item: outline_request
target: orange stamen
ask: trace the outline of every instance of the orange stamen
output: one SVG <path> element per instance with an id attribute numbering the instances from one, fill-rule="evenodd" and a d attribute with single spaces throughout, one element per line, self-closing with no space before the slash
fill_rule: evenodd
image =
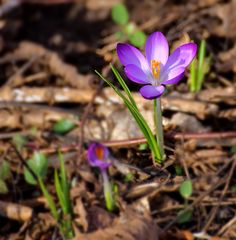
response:
<path id="1" fill-rule="evenodd" d="M 155 60 L 151 60 L 151 67 L 154 78 L 158 78 L 160 74 L 160 62 Z"/>
<path id="2" fill-rule="evenodd" d="M 102 147 L 96 147 L 95 152 L 96 156 L 100 159 L 102 160 L 104 157 L 104 151 Z"/>

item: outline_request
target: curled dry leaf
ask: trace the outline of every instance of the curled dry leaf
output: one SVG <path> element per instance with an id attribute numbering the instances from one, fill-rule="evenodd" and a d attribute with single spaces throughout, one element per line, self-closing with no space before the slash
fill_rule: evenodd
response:
<path id="1" fill-rule="evenodd" d="M 24 41 L 19 44 L 19 47 L 12 52 L 7 54 L 1 58 L 0 63 L 5 63 L 11 61 L 30 60 L 30 59 L 38 57 L 40 63 L 44 66 L 49 67 L 50 73 L 55 75 L 63 79 L 69 86 L 78 88 L 83 89 L 91 89 L 92 84 L 93 80 L 90 75 L 86 76 L 79 74 L 74 66 L 66 63 L 60 58 L 58 54 L 45 48 L 39 44 L 34 43 L 32 42 Z"/>
<path id="2" fill-rule="evenodd" d="M 212 33 L 222 37 L 228 37 L 235 38 L 236 36 L 236 30 L 235 32 L 236 26 L 236 10 L 235 12 L 236 6 L 236 0 L 232 0 L 224 4 L 218 4 L 216 5 L 210 9 L 210 15 L 214 16 L 212 17 L 217 17 L 221 20 L 221 24 L 218 24 L 214 27 L 212 27 L 209 29 Z"/>
<path id="3" fill-rule="evenodd" d="M 138 212 L 132 208 L 128 208 L 125 212 L 123 212 L 119 218 L 113 222 L 111 226 L 104 229 L 100 229 L 94 232 L 86 234 L 80 234 L 75 237 L 74 240 L 92 240 L 96 239 L 109 240 L 118 240 L 122 239 L 129 240 L 159 240 L 157 226 L 148 213 L 144 213 L 142 214 Z"/>

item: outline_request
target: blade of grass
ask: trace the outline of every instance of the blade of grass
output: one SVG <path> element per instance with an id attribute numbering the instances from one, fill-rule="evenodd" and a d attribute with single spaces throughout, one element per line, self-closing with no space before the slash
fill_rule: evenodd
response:
<path id="1" fill-rule="evenodd" d="M 52 198 L 52 197 L 47 190 L 41 178 L 39 177 L 38 176 L 38 181 L 41 189 L 45 198 L 46 198 L 50 209 L 53 216 L 56 221 L 58 222 L 59 218 L 59 215 L 57 211 L 55 203 Z"/>
<path id="2" fill-rule="evenodd" d="M 117 79 L 125 92 L 130 100 L 130 101 L 133 105 L 134 106 L 137 108 L 136 102 L 135 102 L 131 93 L 127 85 L 119 73 L 111 63 L 110 65 L 112 70 Z"/>
<path id="3" fill-rule="evenodd" d="M 59 152 L 60 165 L 61 181 L 62 190 L 64 194 L 66 204 L 68 213 L 72 214 L 72 208 L 70 198 L 70 187 L 68 183 L 68 180 L 66 175 L 64 159 L 63 160 L 63 155 Z"/>
<path id="4" fill-rule="evenodd" d="M 206 51 L 206 41 L 204 40 L 202 40 L 200 44 L 200 47 L 198 57 L 198 66 L 197 79 L 198 77 L 197 91 L 200 91 L 204 78 L 204 73 L 205 75 L 204 68 L 204 62 Z"/>
<path id="5" fill-rule="evenodd" d="M 60 205 L 64 214 L 67 214 L 68 213 L 67 210 L 66 200 L 65 199 L 63 189 L 62 191 L 62 186 L 61 186 L 57 170 L 55 170 L 54 177 L 55 182 L 55 186 L 56 190 Z"/>

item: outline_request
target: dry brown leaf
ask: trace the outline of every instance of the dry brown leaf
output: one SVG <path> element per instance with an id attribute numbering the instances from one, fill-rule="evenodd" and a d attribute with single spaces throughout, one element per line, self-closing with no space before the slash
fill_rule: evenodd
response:
<path id="1" fill-rule="evenodd" d="M 214 17 L 218 17 L 221 21 L 221 23 L 216 25 L 215 27 L 212 27 L 208 29 L 214 34 L 216 34 L 222 37 L 228 37 L 235 38 L 236 36 L 236 0 L 232 0 L 227 3 L 223 4 L 218 4 L 211 8 L 210 11 L 210 15 L 212 15 Z"/>
<path id="2" fill-rule="evenodd" d="M 197 98 L 202 101 L 207 102 L 214 102 L 212 103 L 224 102 L 231 105 L 231 104 L 234 105 L 236 104 L 236 88 L 233 86 L 229 87 L 224 88 L 220 87 L 203 90 L 197 94 Z M 236 51 L 236 48 L 235 49 Z"/>
<path id="3" fill-rule="evenodd" d="M 177 232 L 177 239 L 182 240 L 193 240 L 194 239 L 193 235 L 190 231 L 184 230 L 185 231 L 181 231 Z"/>
<path id="4" fill-rule="evenodd" d="M 186 230 L 182 230 L 180 231 L 179 231 L 171 233 L 163 233 L 161 236 L 160 240 L 193 240 L 194 238 L 193 234 L 190 231 Z"/>
<path id="5" fill-rule="evenodd" d="M 75 201 L 74 212 L 76 216 L 75 222 L 78 224 L 80 224 L 85 232 L 88 231 L 88 226 L 87 213 L 85 209 L 84 205 L 81 198 L 79 196 Z"/>
<path id="6" fill-rule="evenodd" d="M 118 240 L 122 239 L 129 240 L 159 240 L 157 226 L 147 212 L 142 214 L 131 208 L 127 208 L 121 215 L 111 226 L 104 229 L 100 229 L 92 233 L 84 234 L 80 234 L 73 239 L 76 240 L 92 240 L 96 239 L 109 240 Z"/>
<path id="7" fill-rule="evenodd" d="M 88 230 L 90 231 L 94 231 L 100 229 L 104 229 L 112 224 L 114 218 L 113 214 L 112 214 L 108 212 L 102 208 L 96 206 L 92 206 L 88 209 L 87 210 L 87 218 L 89 223 Z"/>
<path id="8" fill-rule="evenodd" d="M 234 47 L 227 51 L 223 52 L 220 53 L 218 57 L 221 62 L 220 64 L 219 62 L 217 66 L 220 71 L 225 72 L 231 71 L 236 72 L 236 45 L 235 43 Z"/>
<path id="9" fill-rule="evenodd" d="M 33 213 L 33 209 L 29 207 L 14 203 L 0 201 L 0 215 L 17 221 L 29 221 L 31 218 Z"/>

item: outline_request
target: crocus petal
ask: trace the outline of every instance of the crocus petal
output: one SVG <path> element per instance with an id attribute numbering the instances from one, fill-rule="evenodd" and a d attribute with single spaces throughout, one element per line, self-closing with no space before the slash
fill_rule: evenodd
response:
<path id="1" fill-rule="evenodd" d="M 135 65 L 131 64 L 129 65 L 127 65 L 124 70 L 125 70 L 125 73 L 130 80 L 137 83 L 142 84 L 146 84 L 150 83 L 150 80 L 149 82 L 148 77 L 146 73 L 144 73 L 144 71 L 140 68 Z"/>
<path id="2" fill-rule="evenodd" d="M 149 36 L 146 42 L 146 55 L 149 65 L 151 64 L 151 60 L 155 60 L 159 62 L 161 62 L 162 66 L 166 64 L 168 58 L 169 52 L 169 48 L 167 40 L 164 35 L 160 32 L 155 32 Z"/>
<path id="3" fill-rule="evenodd" d="M 149 70 L 149 66 L 146 59 L 145 58 L 141 52 L 136 48 L 128 44 L 126 44 L 118 43 L 116 49 L 117 49 L 117 53 L 121 63 L 125 66 L 130 65 L 130 64 L 135 65 L 140 68 L 144 70 L 144 71 L 148 71 Z"/>
<path id="4" fill-rule="evenodd" d="M 165 89 L 165 87 L 161 85 L 161 86 L 146 85 L 144 86 L 140 89 L 141 96 L 142 95 L 144 98 L 149 99 L 154 99 L 160 97 L 163 93 Z"/>
<path id="5" fill-rule="evenodd" d="M 161 84 L 167 85 L 168 84 L 175 84 L 180 81 L 183 77 L 185 72 L 185 68 L 181 67 L 180 68 L 176 68 L 172 69 L 168 72 L 166 72 L 166 74 L 162 76 L 161 77 Z"/>
<path id="6" fill-rule="evenodd" d="M 175 68 L 184 67 L 184 68 L 188 66 L 191 62 L 195 56 L 197 51 L 197 45 L 194 43 L 187 43 L 189 44 L 185 44 L 177 48 L 170 56 L 163 70 L 164 71 L 168 70 L 166 69 L 171 69 Z"/>
<path id="7" fill-rule="evenodd" d="M 111 166 L 112 163 L 110 162 L 104 162 L 99 160 L 95 160 L 97 161 L 94 161 L 94 165 L 91 164 L 91 166 L 100 168 L 100 170 L 103 170 Z"/>

